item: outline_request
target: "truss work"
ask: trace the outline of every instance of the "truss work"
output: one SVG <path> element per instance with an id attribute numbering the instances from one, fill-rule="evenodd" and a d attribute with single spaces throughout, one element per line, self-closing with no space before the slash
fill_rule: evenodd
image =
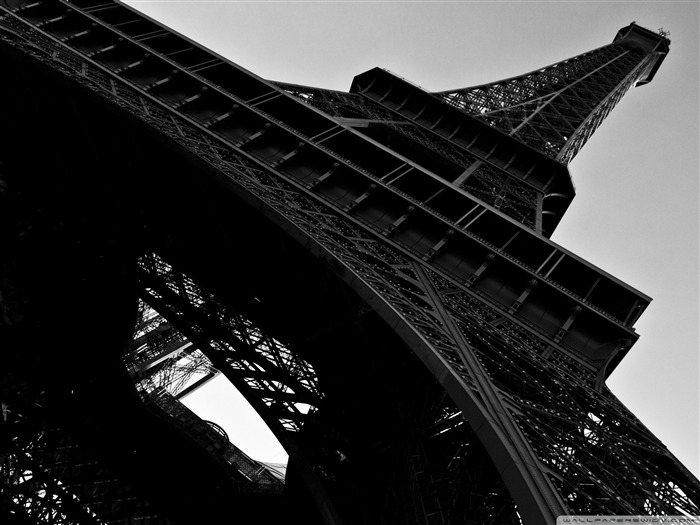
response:
<path id="1" fill-rule="evenodd" d="M 567 164 L 630 86 L 650 81 L 668 51 L 669 39 L 634 25 L 621 29 L 612 44 L 521 77 L 469 89 L 430 93 L 380 68 L 357 75 L 349 93 L 265 81 L 115 1 L 28 1 L 0 7 L 0 52 L 15 83 L 0 86 L 3 99 L 22 101 L 4 108 L 8 127 L 1 150 L 8 232 L 2 239 L 12 258 L 2 264 L 3 323 L 12 327 L 3 341 L 11 366 L 2 374 L 1 517 L 12 523 L 174 523 L 284 520 L 326 525 L 383 523 L 552 525 L 560 515 L 700 515 L 700 484 L 605 386 L 605 380 L 638 338 L 633 327 L 650 298 L 548 240 L 575 195 Z M 180 399 L 219 374 L 236 386 L 290 454 L 285 474 L 243 454 L 218 425 L 199 419 Z"/>
<path id="2" fill-rule="evenodd" d="M 628 90 L 633 86 L 649 82 L 668 50 L 669 42 L 665 35 L 653 40 L 638 31 L 634 25 L 620 32 L 612 44 L 521 76 L 489 84 L 458 90 L 435 93 L 448 103 L 520 140 L 563 163 L 569 163 Z"/>

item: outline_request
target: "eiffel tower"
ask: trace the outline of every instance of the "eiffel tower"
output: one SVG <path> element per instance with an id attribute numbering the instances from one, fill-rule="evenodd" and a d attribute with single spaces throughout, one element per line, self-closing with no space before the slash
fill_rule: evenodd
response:
<path id="1" fill-rule="evenodd" d="M 2 348 L 0 445 L 1 523 L 161 524 L 233 522 L 335 524 L 552 524 L 562 515 L 700 515 L 700 483 L 608 389 L 604 382 L 638 338 L 633 327 L 650 298 L 548 240 L 575 195 L 567 165 L 630 87 L 651 82 L 669 49 L 669 39 L 634 24 L 621 29 L 611 44 L 519 77 L 456 91 L 430 93 L 381 68 L 357 75 L 348 93 L 264 80 L 121 4 L 104 0 L 36 1 L 0 1 L 0 50 L 7 82 L 1 83 L 3 132 L 0 149 Z M 183 406 L 181 398 L 216 375 L 223 375 L 242 393 L 290 454 L 285 468 L 247 458 L 216 424 L 202 420 Z"/>

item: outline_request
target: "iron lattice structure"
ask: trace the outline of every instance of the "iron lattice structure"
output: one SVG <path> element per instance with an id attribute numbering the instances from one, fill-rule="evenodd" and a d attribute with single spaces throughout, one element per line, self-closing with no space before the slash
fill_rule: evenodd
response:
<path id="1" fill-rule="evenodd" d="M 700 514 L 700 484 L 605 386 L 605 379 L 637 339 L 633 326 L 650 299 L 547 239 L 575 194 L 566 165 L 628 87 L 651 80 L 668 49 L 668 39 L 634 25 L 621 30 L 611 45 L 517 79 L 455 92 L 429 93 L 380 68 L 358 75 L 348 93 L 265 81 L 116 2 L 77 0 L 3 3 L 0 19 L 0 51 L 12 83 L 2 85 L 3 107 L 3 243 L 10 255 L 2 260 L 3 340 L 9 366 L 2 372 L 2 519 L 8 523 L 168 523 L 303 520 L 307 523 L 550 524 L 561 514 Z M 178 398 L 219 373 L 248 399 L 290 454 L 286 477 L 238 452 L 220 429 L 187 411 Z"/>
<path id="2" fill-rule="evenodd" d="M 630 45 L 624 39 L 630 33 L 623 29 L 616 37 L 614 43 L 524 75 L 480 86 L 435 93 L 448 103 L 522 141 L 536 149 L 566 164 L 570 162 L 627 91 L 633 86 L 648 83 L 653 77 L 668 49 L 668 39 L 658 38 L 651 49 L 638 45 Z"/>

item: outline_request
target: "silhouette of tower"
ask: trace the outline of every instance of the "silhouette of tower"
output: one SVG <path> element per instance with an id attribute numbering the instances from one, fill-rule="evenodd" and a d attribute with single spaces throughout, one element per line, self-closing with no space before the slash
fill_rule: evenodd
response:
<path id="1" fill-rule="evenodd" d="M 548 240 L 575 194 L 566 165 L 629 87 L 651 81 L 669 48 L 668 39 L 633 24 L 619 31 L 612 44 L 521 77 L 461 90 L 431 94 L 387 71 L 376 68 L 356 77 L 349 93 L 265 81 L 123 5 L 102 0 L 3 2 L 0 18 L 0 50 L 9 83 L 3 83 L 3 246 L 3 345 L 7 367 L 2 371 L 2 519 L 8 523 L 214 523 L 233 522 L 379 523 L 550 524 L 564 514 L 700 514 L 700 484 L 604 385 L 606 378 L 637 339 L 633 327 L 650 298 Z M 286 475 L 239 452 L 220 429 L 188 412 L 177 398 L 217 373 L 225 375 L 254 407 L 290 454 Z"/>

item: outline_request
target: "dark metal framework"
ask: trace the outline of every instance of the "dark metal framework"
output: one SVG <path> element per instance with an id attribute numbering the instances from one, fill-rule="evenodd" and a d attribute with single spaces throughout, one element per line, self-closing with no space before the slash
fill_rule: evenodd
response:
<path id="1" fill-rule="evenodd" d="M 481 161 L 478 155 L 446 139 L 431 129 L 427 129 L 402 115 L 362 95 L 287 84 L 277 83 L 284 90 L 326 113 L 333 116 L 375 138 L 410 157 L 419 157 L 418 162 L 425 163 L 427 155 L 431 157 L 433 171 L 443 177 L 447 177 L 456 185 L 532 229 L 541 229 L 540 216 L 540 201 L 542 197 L 536 189 L 514 177 L 509 176 Z"/>
<path id="2" fill-rule="evenodd" d="M 60 417 L 61 409 L 51 397 L 51 390 L 44 385 L 37 386 L 28 381 L 13 381 L 6 378 L 3 382 L 0 465 L 0 515 L 4 523 L 13 524 L 87 524 L 122 523 L 167 525 L 172 522 L 160 515 L 135 486 L 110 464 L 104 461 L 104 457 L 86 442 L 66 431 L 66 427 L 71 425 Z"/>
<path id="3" fill-rule="evenodd" d="M 310 407 L 319 407 L 323 397 L 313 368 L 278 341 L 264 332 L 243 316 L 227 307 L 211 295 L 207 293 L 191 279 L 176 272 L 160 258 L 154 256 L 145 259 L 141 266 L 141 281 L 144 291 L 144 298 L 157 312 L 169 319 L 177 319 L 178 329 L 192 343 L 211 360 L 213 365 L 244 393 L 249 402 L 260 412 L 275 415 L 274 420 L 265 419 L 269 426 L 278 429 L 276 433 L 282 436 L 284 430 L 296 432 L 300 430 L 303 417 Z M 185 372 L 192 371 L 189 365 Z"/>
<path id="4" fill-rule="evenodd" d="M 220 374 L 209 358 L 196 347 L 157 312 L 141 302 L 133 341 L 124 355 L 125 364 L 144 403 L 160 413 L 166 414 L 171 423 L 194 438 L 228 469 L 233 470 L 240 481 L 242 490 L 257 492 L 281 492 L 283 488 L 283 477 L 266 465 L 252 459 L 230 442 L 225 430 L 213 422 L 203 421 L 180 401 L 184 397 Z M 259 330 L 251 329 L 251 322 L 238 320 L 245 328 L 245 332 L 237 331 L 229 320 L 230 331 L 240 337 L 249 338 L 245 343 L 238 339 L 238 345 L 251 345 L 250 339 L 254 339 L 253 348 L 258 349 L 261 356 L 279 359 L 286 355 L 284 351 L 276 352 L 269 349 L 271 345 L 280 345 L 275 341 L 271 342 L 262 337 Z M 249 380 L 245 384 L 250 388 L 259 387 L 259 381 Z M 237 364 L 245 363 L 245 359 L 238 359 Z M 281 391 L 273 388 L 273 395 Z M 161 270 L 166 266 L 160 261 Z M 155 292 L 151 290 L 149 296 L 154 296 Z"/>
<path id="5" fill-rule="evenodd" d="M 111 523 L 166 524 L 170 521 L 158 516 L 149 503 L 132 486 L 126 485 L 119 475 L 107 468 L 99 457 L 86 452 L 81 444 L 67 439 L 59 429 L 43 426 L 29 442 L 16 437 L 11 448 L 5 448 L 2 457 L 2 496 L 0 500 L 3 518 L 8 523 L 94 524 Z"/>
<path id="6" fill-rule="evenodd" d="M 524 75 L 488 84 L 456 90 L 443 91 L 435 93 L 448 103 L 522 141 L 536 149 L 566 164 L 570 162 L 622 97 L 631 87 L 649 82 L 668 50 L 668 39 L 664 37 L 651 40 L 634 25 L 619 32 L 614 43 Z"/>
<path id="7" fill-rule="evenodd" d="M 186 430 L 233 481 L 233 491 L 242 498 L 241 475 L 247 476 L 219 431 L 183 411 L 176 398 L 187 384 L 175 385 L 175 396 L 158 387 L 216 368 L 238 387 L 289 452 L 293 475 L 282 492 L 306 488 L 317 510 L 307 519 L 321 523 L 388 523 L 543 524 L 563 514 L 700 514 L 700 484 L 604 385 L 604 380 L 637 338 L 632 327 L 650 299 L 547 240 L 574 194 L 565 165 L 633 83 L 650 80 L 668 48 L 668 40 L 635 26 L 623 29 L 612 45 L 508 82 L 432 95 L 381 69 L 358 75 L 349 94 L 266 82 L 119 4 L 85 0 L 23 3 L 0 14 L 1 52 L 117 114 L 143 139 L 162 144 L 192 169 L 192 176 L 226 190 L 227 211 L 249 224 L 218 223 L 227 242 L 252 227 L 251 248 L 237 256 L 250 262 L 247 275 L 228 275 L 225 263 L 195 255 L 177 226 L 138 244 L 133 281 L 141 299 L 166 319 L 155 329 L 140 325 L 124 358 L 145 399 L 176 432 Z M 66 523 L 112 523 L 162 523 L 179 518 L 161 494 L 156 504 L 164 519 L 149 515 L 149 486 L 125 484 L 139 495 L 114 501 L 108 510 L 86 495 L 91 482 L 66 483 L 80 459 L 73 454 L 68 471 L 33 465 L 62 446 L 59 438 L 41 445 L 53 431 L 51 413 L 35 415 L 27 408 L 31 429 L 5 417 L 2 457 L 3 511 L 19 524 L 22 519 Z M 187 354 L 191 361 L 173 377 L 170 358 Z M 132 213 L 145 229 L 156 229 L 145 208 Z M 7 394 L 19 384 L 3 380 L 3 407 L 16 402 Z M 297 277 L 309 292 L 292 299 Z M 80 448 L 80 433 L 63 432 Z M 284 265 L 269 265 L 270 256 L 284 258 Z M 98 465 L 100 447 L 89 448 Z"/>

